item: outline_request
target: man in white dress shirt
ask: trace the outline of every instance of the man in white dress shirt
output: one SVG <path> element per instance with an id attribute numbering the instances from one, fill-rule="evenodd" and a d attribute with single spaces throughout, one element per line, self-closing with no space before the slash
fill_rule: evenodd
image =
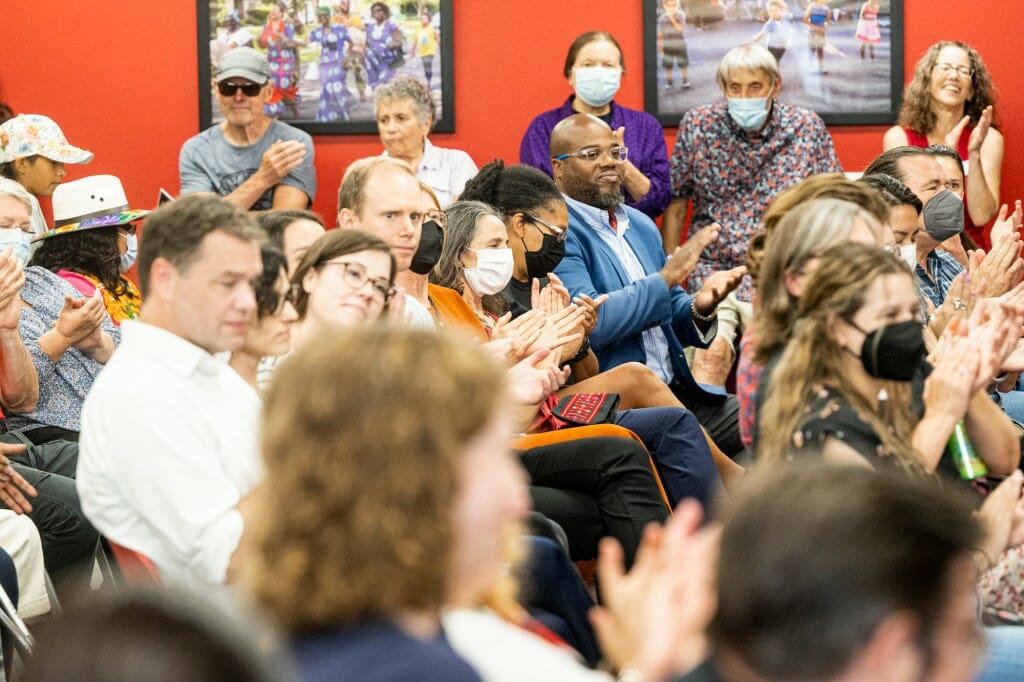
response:
<path id="1" fill-rule="evenodd" d="M 94 384 L 83 408 L 77 484 L 85 514 L 106 538 L 152 558 L 166 581 L 197 585 L 223 583 L 243 531 L 246 497 L 263 476 L 258 443 L 259 397 L 229 366 L 212 355 L 240 347 L 256 305 L 252 284 L 261 271 L 260 247 L 262 233 L 245 213 L 219 197 L 192 195 L 163 206 L 148 219 L 139 255 L 139 282 L 144 301 L 139 320 L 124 322 L 122 343 Z"/>

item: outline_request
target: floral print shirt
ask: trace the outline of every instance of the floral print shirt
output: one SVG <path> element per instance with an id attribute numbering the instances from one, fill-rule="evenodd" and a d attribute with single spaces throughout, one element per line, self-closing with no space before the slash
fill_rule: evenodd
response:
<path id="1" fill-rule="evenodd" d="M 812 111 L 792 105 L 775 102 L 766 126 L 751 138 L 729 116 L 726 101 L 689 109 L 683 117 L 670 163 L 674 198 L 692 199 L 693 205 L 690 234 L 717 220 L 722 228 L 718 239 L 706 248 L 684 289 L 694 293 L 712 272 L 744 265 L 749 239 L 761 229 L 762 213 L 778 193 L 811 175 L 830 172 L 842 172 L 831 138 L 820 117 Z M 745 277 L 737 292 L 739 300 L 751 301 L 753 287 L 749 277 Z"/>
<path id="2" fill-rule="evenodd" d="M 26 304 L 22 306 L 19 322 L 19 331 L 37 372 L 39 385 L 39 399 L 34 411 L 26 414 L 7 415 L 7 428 L 12 429 L 30 429 L 46 426 L 55 426 L 73 431 L 79 431 L 81 410 L 86 395 L 103 365 L 75 348 L 69 348 L 56 364 L 38 346 L 38 339 L 49 330 L 58 317 L 66 295 L 79 300 L 82 294 L 62 278 L 42 267 L 32 266 L 25 269 L 26 280 L 20 295 Z M 111 336 L 115 344 L 120 343 L 120 331 L 107 317 L 101 324 L 103 330 Z"/>

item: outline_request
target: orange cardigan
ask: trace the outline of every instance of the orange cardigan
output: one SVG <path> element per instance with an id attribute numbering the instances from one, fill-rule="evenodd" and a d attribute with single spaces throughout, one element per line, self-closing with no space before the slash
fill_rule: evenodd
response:
<path id="1" fill-rule="evenodd" d="M 428 295 L 439 318 L 443 325 L 452 329 L 457 329 L 469 334 L 473 338 L 482 343 L 486 343 L 489 339 L 487 331 L 468 304 L 456 290 L 428 283 Z"/>

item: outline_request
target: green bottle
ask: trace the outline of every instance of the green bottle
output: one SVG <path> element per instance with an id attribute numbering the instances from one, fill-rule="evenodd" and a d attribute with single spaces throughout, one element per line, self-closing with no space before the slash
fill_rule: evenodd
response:
<path id="1" fill-rule="evenodd" d="M 953 461 L 961 477 L 966 480 L 974 480 L 985 476 L 989 473 L 986 465 L 978 456 L 972 444 L 965 433 L 964 423 L 961 419 L 955 427 L 947 444 L 946 451 Z"/>

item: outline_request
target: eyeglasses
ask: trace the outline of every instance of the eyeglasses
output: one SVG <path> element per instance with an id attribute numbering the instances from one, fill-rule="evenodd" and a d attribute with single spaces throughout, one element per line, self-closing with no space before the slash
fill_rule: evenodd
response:
<path id="1" fill-rule="evenodd" d="M 567 235 L 567 228 L 560 227 L 547 222 L 537 217 L 527 213 L 523 213 L 523 216 L 530 222 L 536 224 L 538 223 L 545 226 L 553 232 L 553 236 L 558 242 L 563 243 L 566 241 Z"/>
<path id="2" fill-rule="evenodd" d="M 446 228 L 447 222 L 446 214 L 444 211 L 437 210 L 426 212 L 423 217 L 424 222 L 431 220 L 435 221 L 441 228 Z"/>
<path id="3" fill-rule="evenodd" d="M 973 71 L 970 67 L 961 65 L 955 65 L 948 63 L 936 63 L 933 70 L 943 77 L 955 70 L 957 74 L 965 78 L 971 78 Z"/>
<path id="4" fill-rule="evenodd" d="M 373 298 L 385 304 L 396 291 L 387 278 L 380 278 L 371 280 L 364 267 L 360 263 L 336 261 L 329 261 L 316 266 L 322 268 L 330 266 L 343 266 L 343 282 L 353 290 L 357 290 L 365 286 L 367 282 L 371 282 L 372 286 Z"/>
<path id="5" fill-rule="evenodd" d="M 136 226 L 132 224 L 127 224 L 118 226 L 120 230 L 122 230 L 129 235 L 135 235 L 137 230 Z"/>
<path id="6" fill-rule="evenodd" d="M 240 83 L 223 81 L 217 83 L 218 90 L 221 95 L 227 97 L 234 97 L 240 89 L 246 97 L 256 97 L 265 85 L 251 82 Z"/>
<path id="7" fill-rule="evenodd" d="M 626 161 L 628 154 L 628 147 L 616 145 L 606 150 L 595 147 L 589 147 L 570 153 L 566 153 L 553 157 L 553 160 L 563 160 L 570 157 L 575 157 L 590 163 L 596 162 L 603 154 L 607 154 L 613 161 Z"/>

